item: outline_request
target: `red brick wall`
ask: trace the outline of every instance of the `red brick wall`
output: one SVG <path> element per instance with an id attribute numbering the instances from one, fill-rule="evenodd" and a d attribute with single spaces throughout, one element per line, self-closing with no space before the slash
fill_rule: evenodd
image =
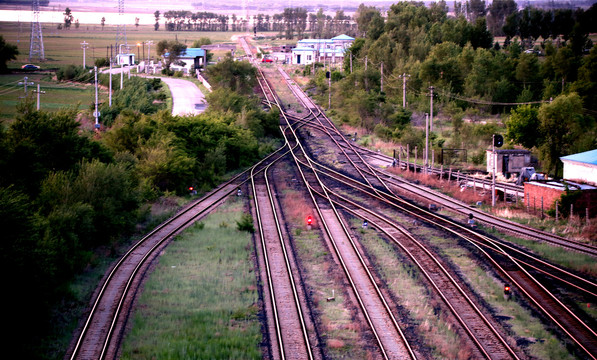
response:
<path id="1" fill-rule="evenodd" d="M 541 209 L 541 199 L 543 196 L 544 211 L 555 208 L 555 201 L 559 200 L 564 190 L 550 187 L 537 185 L 532 182 L 524 182 L 525 200 L 525 205 L 529 204 L 532 209 L 534 205 L 537 209 Z M 578 199 L 574 205 L 574 213 L 584 216 L 587 208 L 589 208 L 589 216 L 593 217 L 597 216 L 597 190 L 583 190 L 582 196 Z"/>

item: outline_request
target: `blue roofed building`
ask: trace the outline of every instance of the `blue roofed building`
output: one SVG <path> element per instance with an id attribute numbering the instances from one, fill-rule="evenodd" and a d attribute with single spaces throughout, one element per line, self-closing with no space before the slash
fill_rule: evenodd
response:
<path id="1" fill-rule="evenodd" d="M 563 170 L 564 179 L 577 181 L 579 182 L 597 185 L 597 149 L 566 156 L 560 158 L 564 165 L 564 172 Z"/>
<path id="2" fill-rule="evenodd" d="M 207 51 L 203 49 L 199 48 L 188 48 L 179 56 L 177 61 L 171 65 L 171 69 L 177 71 L 182 71 L 186 74 L 190 74 L 194 69 L 199 69 L 204 67 L 207 61 Z M 169 53 L 164 54 L 164 60 L 169 56 Z"/>
<path id="3" fill-rule="evenodd" d="M 355 39 L 346 35 L 342 35 L 329 39 L 305 39 L 299 40 L 296 46 L 292 51 L 292 64 L 311 64 L 315 62 L 336 63 L 342 62 L 344 59 L 345 53 L 350 46 L 351 46 Z"/>

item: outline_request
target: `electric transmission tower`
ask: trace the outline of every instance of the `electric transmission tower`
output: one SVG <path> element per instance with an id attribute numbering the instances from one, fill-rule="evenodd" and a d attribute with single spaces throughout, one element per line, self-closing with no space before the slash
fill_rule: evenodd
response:
<path id="1" fill-rule="evenodd" d="M 127 45 L 126 30 L 124 20 L 124 0 L 118 0 L 118 8 L 119 18 L 118 16 L 119 21 L 117 26 L 116 43 L 116 50 L 119 54 L 122 51 L 120 45 L 124 45 L 125 49 L 124 51 L 129 51 L 126 49 Z"/>
<path id="2" fill-rule="evenodd" d="M 33 57 L 38 57 L 40 61 L 44 60 L 45 58 L 43 40 L 42 30 L 41 25 L 39 21 L 39 0 L 32 0 L 32 6 L 33 18 L 31 22 L 31 36 L 30 45 L 29 62 Z"/>

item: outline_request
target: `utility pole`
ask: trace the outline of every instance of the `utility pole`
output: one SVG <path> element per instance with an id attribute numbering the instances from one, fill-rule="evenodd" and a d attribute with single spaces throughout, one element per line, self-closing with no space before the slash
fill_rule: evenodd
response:
<path id="1" fill-rule="evenodd" d="M 353 71 L 353 62 L 352 64 L 353 59 L 352 55 L 352 51 L 348 52 L 350 53 L 350 72 L 352 75 Z"/>
<path id="2" fill-rule="evenodd" d="M 111 109 L 112 101 L 112 75 L 113 77 L 112 70 L 112 60 L 110 57 L 109 61 L 110 65 L 109 76 L 109 106 Z"/>
<path id="3" fill-rule="evenodd" d="M 93 116 L 94 114 L 95 120 L 95 127 L 98 131 L 100 127 L 99 123 L 99 119 L 100 113 L 98 109 L 98 83 L 97 70 L 97 66 L 94 66 L 95 78 L 95 110 Z"/>
<path id="4" fill-rule="evenodd" d="M 19 82 L 18 81 L 18 85 L 24 85 L 24 90 L 25 96 L 27 93 L 27 86 L 30 85 L 34 85 L 34 82 L 30 82 L 28 81 L 28 77 L 24 77 L 23 81 Z"/>
<path id="5" fill-rule="evenodd" d="M 429 140 L 429 114 L 427 113 L 425 114 L 426 118 L 426 122 L 425 131 L 426 136 L 425 145 L 425 172 L 423 173 L 427 174 L 428 164 L 428 160 Z"/>
<path id="6" fill-rule="evenodd" d="M 493 134 L 492 137 L 492 190 L 491 188 L 492 194 L 492 207 L 495 207 L 496 204 L 495 193 L 496 179 L 495 181 L 496 176 L 495 171 L 496 173 L 496 163 L 497 161 L 495 151 L 495 134 Z"/>
<path id="7" fill-rule="evenodd" d="M 38 84 L 37 87 L 37 92 L 36 90 L 37 96 L 37 109 L 39 112 L 40 108 L 40 94 L 44 94 L 47 92 L 43 91 L 40 91 L 40 84 Z"/>
<path id="8" fill-rule="evenodd" d="M 123 76 L 124 68 L 123 70 L 123 65 L 121 62 L 120 69 L 121 67 L 120 76 L 121 74 L 120 81 L 120 88 L 122 91 L 123 85 Z"/>
<path id="9" fill-rule="evenodd" d="M 332 76 L 331 67 L 331 63 L 329 66 L 329 80 L 328 78 L 329 93 L 328 106 L 328 110 L 331 109 L 331 80 Z"/>
<path id="10" fill-rule="evenodd" d="M 83 67 L 86 68 L 86 49 L 87 49 L 89 44 L 85 41 L 81 43 L 81 46 L 83 50 Z"/>
<path id="11" fill-rule="evenodd" d="M 429 89 L 430 91 L 430 130 L 433 131 L 433 99 L 434 93 L 433 95 L 434 87 L 432 86 L 431 85 Z"/>
<path id="12" fill-rule="evenodd" d="M 407 78 L 411 77 L 410 76 L 409 74 L 404 73 L 401 75 L 398 76 L 403 79 L 403 108 L 406 108 L 406 86 Z"/>
<path id="13" fill-rule="evenodd" d="M 383 92 L 383 60 L 381 63 L 381 76 L 380 80 L 381 78 L 380 92 Z"/>
<path id="14" fill-rule="evenodd" d="M 149 40 L 145 42 L 148 46 L 147 60 L 146 73 L 149 73 L 148 66 L 149 66 L 150 58 L 150 48 L 153 43 L 154 42 Z"/>

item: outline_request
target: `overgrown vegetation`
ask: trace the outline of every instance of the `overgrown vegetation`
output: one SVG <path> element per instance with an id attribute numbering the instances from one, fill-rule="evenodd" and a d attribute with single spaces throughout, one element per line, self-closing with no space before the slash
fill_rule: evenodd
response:
<path id="1" fill-rule="evenodd" d="M 143 205 L 165 194 L 185 194 L 189 185 L 199 189 L 207 189 L 220 182 L 226 173 L 249 165 L 272 149 L 277 132 L 277 113 L 263 113 L 256 101 L 243 99 L 240 107 L 211 107 L 203 114 L 191 117 L 176 117 L 158 109 L 162 106 L 156 100 L 156 91 L 161 85 L 159 79 L 132 78 L 126 81 L 123 89 L 116 90 L 112 109 L 106 103 L 102 109 L 102 119 L 113 118 L 105 132 L 94 133 L 81 127 L 80 119 L 85 119 L 87 111 L 80 113 L 75 107 L 52 113 L 36 110 L 29 98 L 18 107 L 19 115 L 0 130 L 0 222 L 4 232 L 2 244 L 2 271 L 12 274 L 6 285 L 18 295 L 7 299 L 12 311 L 6 317 L 14 332 L 10 341 L 23 345 L 23 358 L 62 358 L 67 344 L 62 348 L 46 338 L 57 327 L 72 330 L 72 324 L 63 323 L 64 313 L 53 312 L 60 303 L 69 304 L 76 303 L 78 295 L 70 287 L 75 276 L 102 261 L 101 248 L 108 253 L 115 252 L 147 215 L 148 207 Z M 235 99 L 243 98 L 231 90 L 219 89 L 220 93 Z M 33 329 L 29 328 L 31 323 L 39 324 Z M 28 337 L 20 336 L 26 331 Z"/>
<path id="2" fill-rule="evenodd" d="M 253 270 L 251 236 L 232 227 L 225 227 L 220 224 L 244 221 L 242 215 L 243 201 L 232 198 L 217 211 L 205 218 L 200 224 L 190 228 L 177 238 L 168 248 L 145 285 L 145 289 L 139 300 L 139 305 L 133 319 L 132 330 L 123 343 L 122 359 L 186 359 L 190 357 L 205 359 L 260 359 L 262 354 L 259 347 L 262 340 L 261 328 L 258 316 L 258 296 L 256 280 Z"/>

